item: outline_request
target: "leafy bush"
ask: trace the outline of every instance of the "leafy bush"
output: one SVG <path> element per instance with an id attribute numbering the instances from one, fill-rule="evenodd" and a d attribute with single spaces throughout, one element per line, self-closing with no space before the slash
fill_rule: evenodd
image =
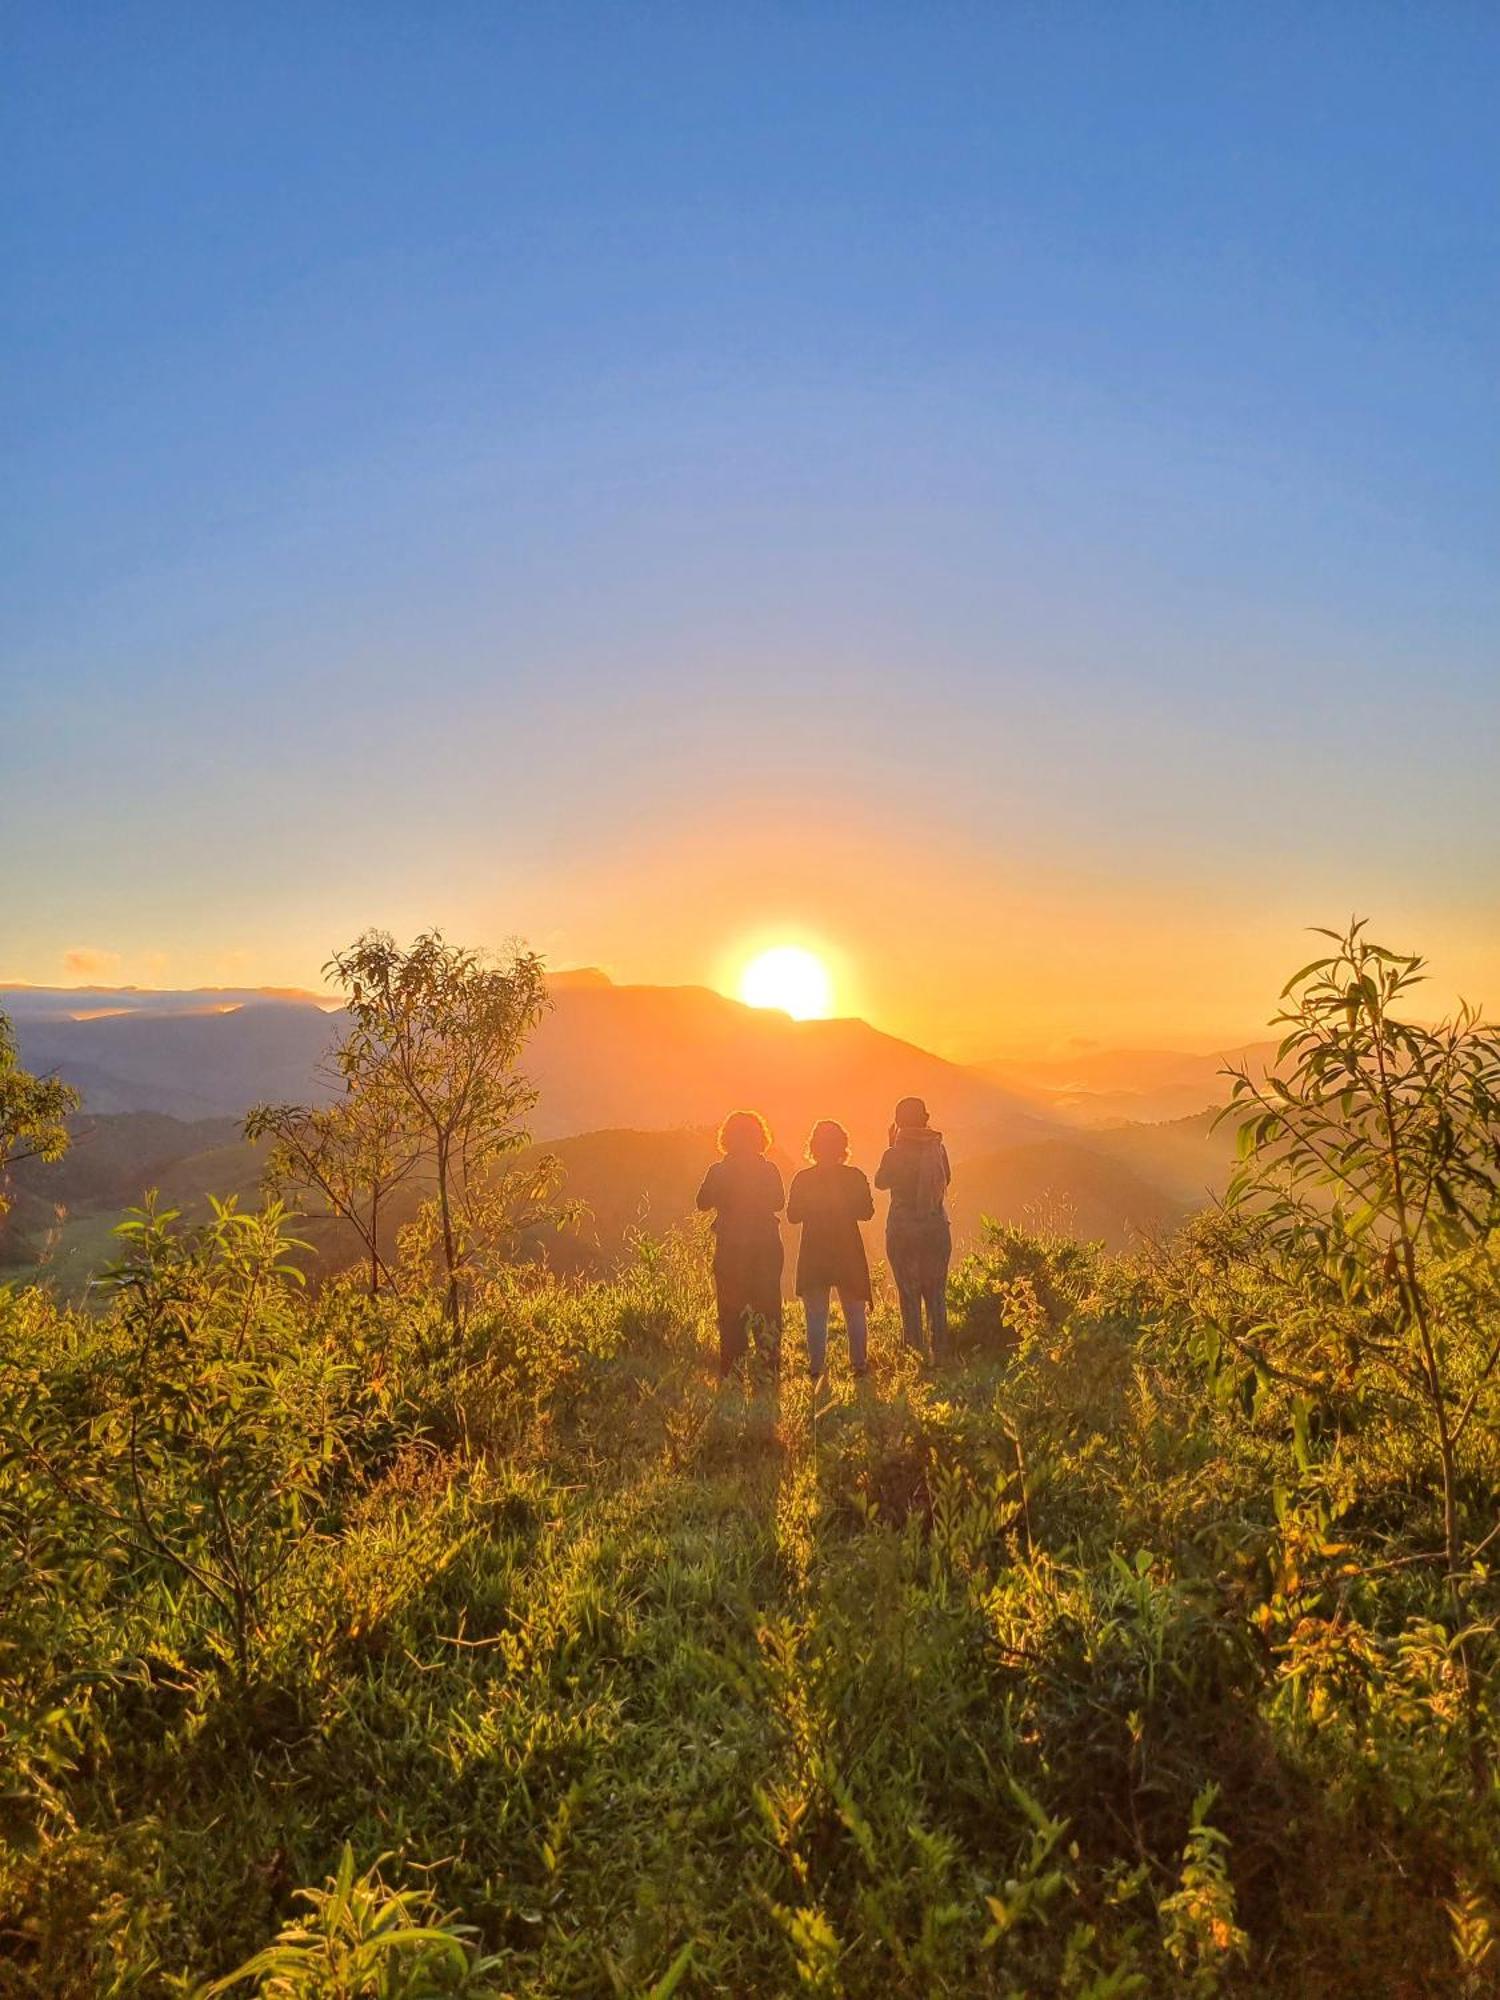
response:
<path id="1" fill-rule="evenodd" d="M 488 1968 L 467 1945 L 472 1929 L 434 1911 L 431 1891 L 388 1889 L 379 1878 L 379 1863 L 356 1877 L 353 1851 L 346 1843 L 337 1870 L 324 1889 L 297 1892 L 309 1908 L 309 1917 L 284 1924 L 275 1941 L 233 1972 L 198 1989 L 197 2000 L 212 2000 L 243 1985 L 270 2000 L 435 2000 L 435 1996 L 475 1993 Z"/>
<path id="2" fill-rule="evenodd" d="M 0 1932 L 0 1994 L 308 1993 L 1003 1995 L 1484 1993 L 1500 1903 L 1494 1578 L 1484 1517 L 1500 1473 L 1492 1383 L 1500 1301 L 1487 1230 L 1412 1233 L 1387 1279 L 1385 1224 L 1342 1217 L 1309 1185 L 1277 1211 L 1285 1125 L 1249 1140 L 1257 1192 L 1133 1257 L 1000 1229 L 953 1276 L 961 1362 L 924 1373 L 883 1303 L 873 1317 L 874 1380 L 716 1388 L 703 1243 L 696 1232 L 651 1244 L 611 1283 L 564 1283 L 536 1268 L 475 1273 L 457 1326 L 445 1298 L 335 1285 L 307 1298 L 285 1268 L 285 1217 L 222 1210 L 199 1232 L 154 1212 L 134 1219 L 111 1296 L 84 1315 L 33 1289 L 0 1294 Z M 1437 1399 L 1400 1371 L 1422 1355 L 1419 1295 L 1439 1369 Z"/>

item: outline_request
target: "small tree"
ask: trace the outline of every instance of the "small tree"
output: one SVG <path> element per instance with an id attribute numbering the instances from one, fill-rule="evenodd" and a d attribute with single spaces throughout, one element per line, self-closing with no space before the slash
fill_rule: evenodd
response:
<path id="1" fill-rule="evenodd" d="M 381 1231 L 390 1197 L 417 1167 L 422 1153 L 404 1096 L 392 1088 L 390 1078 L 373 1070 L 346 1077 L 344 1095 L 334 1102 L 316 1106 L 260 1104 L 249 1113 L 244 1128 L 247 1139 L 271 1141 L 264 1178 L 270 1190 L 281 1194 L 298 1187 L 320 1194 L 332 1214 L 351 1225 L 365 1249 L 370 1295 L 395 1282 L 381 1247 Z M 338 1055 L 320 1067 L 323 1078 L 335 1081 L 341 1074 Z"/>
<path id="2" fill-rule="evenodd" d="M 448 1317 L 456 1327 L 462 1315 L 461 1275 L 467 1260 L 461 1211 L 474 1213 L 501 1157 L 526 1145 L 525 1117 L 537 1094 L 516 1068 L 520 1051 L 547 1004 L 541 959 L 518 949 L 504 965 L 448 943 L 436 932 L 424 933 L 404 952 L 386 932 L 370 931 L 324 969 L 344 987 L 351 1026 L 334 1060 L 352 1096 L 372 1092 L 399 1105 L 403 1129 L 409 1131 L 433 1177 Z"/>
<path id="3" fill-rule="evenodd" d="M 1434 1264 L 1465 1249 L 1489 1263 L 1500 1218 L 1500 1039 L 1471 1006 L 1436 1027 L 1401 1018 L 1393 1010 L 1423 977 L 1423 960 L 1369 942 L 1361 921 L 1342 932 L 1322 931 L 1335 949 L 1300 969 L 1283 989 L 1285 1034 L 1272 1075 L 1233 1069 L 1233 1105 L 1245 1113 L 1228 1201 L 1255 1214 L 1257 1234 L 1295 1270 L 1313 1265 L 1335 1283 L 1342 1301 L 1364 1315 L 1359 1357 L 1394 1389 L 1399 1407 L 1420 1411 L 1440 1468 L 1447 1573 L 1456 1575 L 1464 1552 L 1459 1507 L 1459 1453 L 1500 1365 L 1500 1331 L 1446 1327 L 1433 1295 Z M 1304 1349 L 1290 1363 L 1304 1369 L 1318 1358 Z"/>
<path id="4" fill-rule="evenodd" d="M 460 1272 L 472 1283 L 495 1275 L 497 1266 L 510 1262 L 543 1233 L 553 1233 L 580 1223 L 588 1213 L 584 1204 L 559 1197 L 565 1170 L 554 1154 L 533 1154 L 511 1167 L 497 1167 L 465 1184 L 456 1195 L 450 1218 L 456 1259 Z M 399 1231 L 397 1271 L 404 1283 L 409 1272 L 414 1281 L 443 1259 L 441 1216 L 436 1199 L 423 1203 L 410 1222 Z"/>
<path id="5" fill-rule="evenodd" d="M 54 1076 L 37 1077 L 22 1068 L 14 1032 L 7 1016 L 0 1012 L 0 1217 L 9 1207 L 3 1184 L 11 1167 L 30 1158 L 52 1163 L 65 1153 L 70 1142 L 65 1120 L 81 1106 L 80 1093 Z"/>

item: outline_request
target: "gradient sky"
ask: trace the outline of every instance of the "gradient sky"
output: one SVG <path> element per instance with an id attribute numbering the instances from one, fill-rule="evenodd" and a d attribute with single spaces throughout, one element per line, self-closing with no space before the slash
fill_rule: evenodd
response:
<path id="1" fill-rule="evenodd" d="M 11 10 L 6 31 L 3 380 L 8 490 L 0 731 L 0 977 L 313 984 L 326 953 L 371 923 L 480 941 L 522 934 L 558 964 L 599 963 L 621 979 L 726 982 L 751 943 L 796 940 L 829 950 L 847 1008 L 961 1055 L 1088 1037 L 1146 1042 L 1250 1033 L 1304 956 L 1301 926 L 1368 911 L 1378 934 L 1436 960 L 1435 994 L 1500 998 L 1500 11 L 1488 5 L 476 5 L 50 6 Z"/>

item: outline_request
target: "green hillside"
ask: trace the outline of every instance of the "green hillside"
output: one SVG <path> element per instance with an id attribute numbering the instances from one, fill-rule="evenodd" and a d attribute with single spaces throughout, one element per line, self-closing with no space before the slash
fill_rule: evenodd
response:
<path id="1" fill-rule="evenodd" d="M 1234 1125 L 1222 1122 L 1219 1110 L 1206 1109 L 1189 1116 L 1152 1123 L 1127 1124 L 1088 1134 L 1091 1149 L 1123 1166 L 1171 1202 L 1186 1210 L 1198 1209 L 1224 1194 L 1234 1162 Z"/>
<path id="2" fill-rule="evenodd" d="M 204 1219 L 211 1194 L 253 1205 L 258 1198 L 264 1152 L 241 1139 L 237 1120 L 182 1121 L 153 1113 L 76 1118 L 74 1143 L 61 1163 L 31 1163 L 14 1175 L 14 1207 L 0 1219 L 0 1272 L 39 1272 L 74 1297 L 119 1252 L 112 1226 L 152 1188 L 192 1221 Z M 1207 1120 L 1036 1140 L 957 1160 L 952 1207 L 957 1242 L 977 1242 L 983 1218 L 1022 1223 L 1043 1221 L 1067 1234 L 1119 1249 L 1169 1228 L 1204 1199 L 1207 1179 L 1222 1180 L 1230 1142 L 1207 1132 Z M 715 1151 L 711 1126 L 669 1131 L 603 1130 L 556 1139 L 520 1155 L 522 1165 L 546 1153 L 563 1167 L 562 1193 L 587 1211 L 575 1228 L 535 1232 L 530 1248 L 562 1273 L 601 1275 L 614 1269 L 636 1231 L 659 1233 L 692 1216 L 698 1184 Z M 297 1230 L 313 1247 L 310 1269 L 329 1272 L 359 1261 L 360 1248 L 351 1231 L 313 1214 Z M 410 1219 L 427 1187 L 419 1178 L 405 1187 L 390 1211 L 392 1225 Z M 780 1151 L 777 1159 L 788 1176 L 799 1162 Z"/>
<path id="3" fill-rule="evenodd" d="M 485 1959 L 467 1984 L 430 1949 L 429 1982 L 380 1991 L 509 1994 L 1424 1994 L 1467 1991 L 1456 1949 L 1483 1945 L 1500 1831 L 1491 1789 L 1476 1790 L 1438 1573 L 1422 1562 L 1438 1531 L 1429 1467 L 1352 1382 L 1310 1405 L 1286 1384 L 1215 1368 L 1201 1333 L 1223 1311 L 1222 1241 L 1208 1233 L 1133 1263 L 1013 1233 L 954 1277 L 965 1346 L 952 1370 L 927 1375 L 901 1351 L 888 1299 L 877 1302 L 873 1383 L 835 1376 L 818 1401 L 794 1364 L 781 1385 L 716 1392 L 702 1240 L 648 1244 L 615 1282 L 575 1286 L 533 1270 L 490 1290 L 457 1341 L 429 1302 L 398 1308 L 333 1288 L 310 1306 L 253 1276 L 193 1280 L 195 1347 L 223 1342 L 204 1461 L 174 1400 L 175 1467 L 148 1459 L 149 1519 L 168 1553 L 191 1528 L 197 1479 L 221 1465 L 248 1527 L 254 1623 L 237 1662 L 231 1606 L 138 1546 L 115 1418 L 138 1315 L 176 1265 L 161 1249 L 133 1308 L 83 1321 L 24 1291 L 0 1304 L 0 1416 L 13 1449 L 0 1494 L 19 1535 L 6 1544 L 6 1857 L 0 1861 L 1 1994 L 153 1993 L 228 1971 L 292 1918 L 296 1885 L 381 1865 L 360 1929 L 396 1888 L 469 1926 L 453 1964 Z M 1473 1445 L 1474 1494 L 1500 1470 L 1488 1429 Z M 1495 1731 L 1485 1693 L 1471 1746 L 1487 1763 Z M 1472 1616 L 1500 1611 L 1488 1581 L 1473 1582 Z M 346 1992 L 331 1969 L 298 1992 Z"/>
<path id="4" fill-rule="evenodd" d="M 779 1351 L 721 1375 L 707 1226 L 657 1227 L 691 1197 L 708 1135 L 608 1131 L 567 1142 L 572 1183 L 601 1195 L 571 1272 L 514 1248 L 542 1220 L 513 1112 L 527 1101 L 509 1066 L 536 1006 L 534 960 L 499 975 L 420 939 L 421 963 L 515 1013 L 472 1156 L 393 1180 L 387 1041 L 347 1107 L 306 1129 L 412 1200 L 432 1188 L 394 1264 L 307 1284 L 280 1204 L 190 1207 L 208 1175 L 247 1176 L 256 1158 L 230 1131 L 112 1130 L 70 1170 L 93 1202 L 151 1145 L 165 1199 L 122 1225 L 112 1270 L 72 1307 L 57 1286 L 0 1286 L 0 1996 L 261 1994 L 263 2000 L 707 1994 L 863 1996 L 1476 1996 L 1494 1991 L 1500 1936 L 1500 1597 L 1492 1557 L 1500 1473 L 1500 1039 L 1471 1011 L 1434 1027 L 1400 1015 L 1423 964 L 1367 941 L 1359 924 L 1291 982 L 1294 1064 L 1240 1084 L 1238 1164 L 1220 1202 L 1181 1222 L 1129 1162 L 1212 1169 L 1220 1139 L 1206 1121 L 1113 1135 L 1114 1155 L 1056 1135 L 970 1161 L 967 1199 L 1072 1187 L 1096 1236 L 1136 1203 L 1124 1255 L 1041 1221 L 976 1225 L 979 1247 L 951 1270 L 933 1356 L 906 1348 L 877 1266 L 870 1374 L 808 1378 L 796 1305 Z M 11 1144 L 57 1151 L 59 1100 L 11 1067 Z M 451 1079 L 428 1049 L 408 1121 Z"/>
<path id="5" fill-rule="evenodd" d="M 177 1206 L 194 1221 L 207 1215 L 210 1194 L 253 1203 L 259 1197 L 260 1153 L 242 1140 L 237 1119 L 181 1120 L 166 1114 L 135 1112 L 96 1116 L 86 1111 L 68 1121 L 72 1142 L 60 1162 L 27 1161 L 13 1170 L 8 1183 L 9 1211 L 0 1210 L 0 1277 L 42 1273 L 68 1295 L 77 1295 L 120 1250 L 112 1231 L 124 1211 L 139 1204 L 150 1187 L 159 1189 L 164 1205 Z"/>

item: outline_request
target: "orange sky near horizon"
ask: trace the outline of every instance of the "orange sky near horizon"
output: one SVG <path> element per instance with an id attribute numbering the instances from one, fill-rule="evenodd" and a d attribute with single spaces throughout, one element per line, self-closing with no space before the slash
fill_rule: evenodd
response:
<path id="1" fill-rule="evenodd" d="M 1429 957 L 1431 1012 L 1463 997 L 1500 1002 L 1500 948 L 1473 920 L 1473 909 L 1360 894 L 1353 867 L 1330 871 L 1315 894 L 1304 875 L 1293 892 L 1269 880 L 1252 907 L 1185 855 L 1173 879 L 1151 882 L 1102 851 L 1089 867 L 993 852 L 950 831 L 941 841 L 894 838 L 876 815 L 848 815 L 810 831 L 789 815 L 689 830 L 665 825 L 622 839 L 607 857 L 565 852 L 533 867 L 487 868 L 473 856 L 438 889 L 400 876 L 377 893 L 351 882 L 303 883 L 283 905 L 229 942 L 217 934 L 212 910 L 166 910 L 149 946 L 108 930 L 83 940 L 37 939 L 29 950 L 0 959 L 0 976 L 38 984 L 259 985 L 317 988 L 328 951 L 375 924 L 404 940 L 429 925 L 468 945 L 524 939 L 558 969 L 595 965 L 620 983 L 708 985 L 737 998 L 746 961 L 771 945 L 804 946 L 828 966 L 835 1009 L 958 1060 L 1063 1051 L 1073 1044 L 1226 1048 L 1263 1034 L 1286 976 L 1311 955 L 1305 926 L 1340 922 L 1355 906 L 1382 941 Z"/>

